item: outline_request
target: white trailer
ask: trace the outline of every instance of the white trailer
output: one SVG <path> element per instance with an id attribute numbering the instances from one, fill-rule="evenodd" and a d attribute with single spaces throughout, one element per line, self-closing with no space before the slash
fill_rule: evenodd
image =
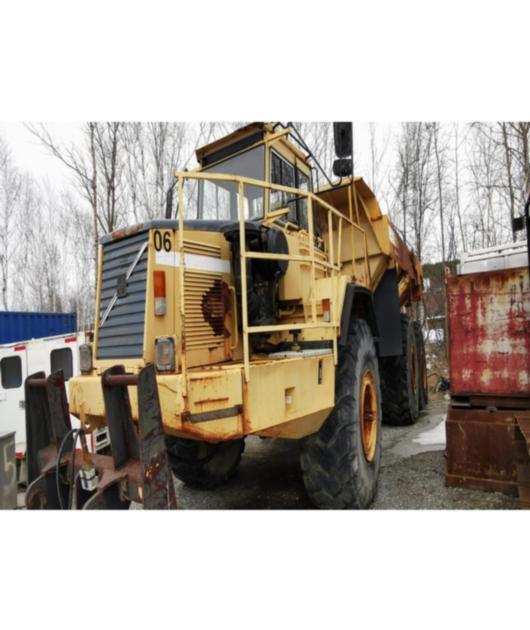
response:
<path id="1" fill-rule="evenodd" d="M 88 333 L 81 332 L 76 334 L 67 334 L 0 345 L 0 433 L 15 431 L 16 453 L 17 460 L 23 460 L 26 449 L 25 406 L 24 383 L 27 376 L 39 371 L 44 371 L 46 375 L 62 369 L 67 380 L 80 373 L 79 360 L 79 345 L 88 342 Z M 97 444 L 91 443 L 92 450 L 101 450 L 109 445 L 107 429 L 92 435 Z M 79 420 L 71 415 L 72 427 L 79 427 Z"/>

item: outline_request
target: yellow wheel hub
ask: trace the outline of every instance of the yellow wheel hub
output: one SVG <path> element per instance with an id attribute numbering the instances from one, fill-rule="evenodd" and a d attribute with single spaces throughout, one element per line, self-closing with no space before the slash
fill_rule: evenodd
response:
<path id="1" fill-rule="evenodd" d="M 370 369 L 366 369 L 362 376 L 360 398 L 360 413 L 362 444 L 365 457 L 368 462 L 372 461 L 375 455 L 378 435 L 378 409 L 377 390 L 374 375 Z"/>

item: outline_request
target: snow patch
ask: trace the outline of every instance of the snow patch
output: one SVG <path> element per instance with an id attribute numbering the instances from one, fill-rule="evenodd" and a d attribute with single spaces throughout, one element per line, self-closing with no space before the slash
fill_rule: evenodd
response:
<path id="1" fill-rule="evenodd" d="M 413 441 L 423 446 L 434 445 L 445 445 L 446 441 L 445 426 L 445 415 L 442 415 L 437 425 L 433 428 L 427 431 L 420 433 Z"/>

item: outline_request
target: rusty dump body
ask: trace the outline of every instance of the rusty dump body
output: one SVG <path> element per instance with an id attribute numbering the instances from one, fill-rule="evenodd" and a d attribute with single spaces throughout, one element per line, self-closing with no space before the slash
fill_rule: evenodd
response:
<path id="1" fill-rule="evenodd" d="M 525 493 L 528 485 L 528 461 L 527 444 L 518 423 L 527 422 L 530 415 L 530 293 L 528 269 L 498 262 L 504 254 L 500 250 L 499 257 L 490 259 L 489 266 L 505 267 L 473 273 L 466 273 L 447 277 L 447 288 L 451 401 L 446 424 L 447 446 L 447 485 L 500 491 L 513 495 Z"/>

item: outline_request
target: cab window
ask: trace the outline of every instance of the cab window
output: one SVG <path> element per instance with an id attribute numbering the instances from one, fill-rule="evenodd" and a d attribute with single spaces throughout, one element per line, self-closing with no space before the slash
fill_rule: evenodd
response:
<path id="1" fill-rule="evenodd" d="M 63 348 L 61 349 L 56 349 L 51 351 L 50 358 L 50 373 L 53 373 L 63 369 L 65 381 L 69 380 L 73 374 L 73 358 L 71 348 Z"/>
<path id="2" fill-rule="evenodd" d="M 189 209 L 186 213 L 186 218 L 190 219 L 211 220 L 237 220 L 239 215 L 239 208 L 238 187 L 237 183 L 217 180 L 199 180 L 196 211 L 192 209 L 190 204 L 186 204 Z M 228 158 L 211 166 L 201 169 L 203 173 L 234 175 L 260 180 L 265 180 L 265 149 L 263 145 Z M 257 220 L 263 217 L 263 209 L 264 189 L 258 186 L 244 185 L 244 219 Z"/>
<path id="3" fill-rule="evenodd" d="M 20 356 L 13 356 L 11 357 L 5 357 L 0 361 L 1 381 L 2 386 L 4 389 L 19 388 L 22 384 L 22 364 Z"/>
<path id="4" fill-rule="evenodd" d="M 271 150 L 271 183 L 293 188 L 297 188 L 305 191 L 309 191 L 309 178 L 300 169 L 296 168 L 290 163 L 275 152 Z M 303 229 L 307 229 L 307 199 L 298 197 L 293 194 L 280 191 L 271 191 L 270 198 L 270 211 L 287 207 L 289 211 L 287 216 L 287 220 L 298 225 Z"/>

